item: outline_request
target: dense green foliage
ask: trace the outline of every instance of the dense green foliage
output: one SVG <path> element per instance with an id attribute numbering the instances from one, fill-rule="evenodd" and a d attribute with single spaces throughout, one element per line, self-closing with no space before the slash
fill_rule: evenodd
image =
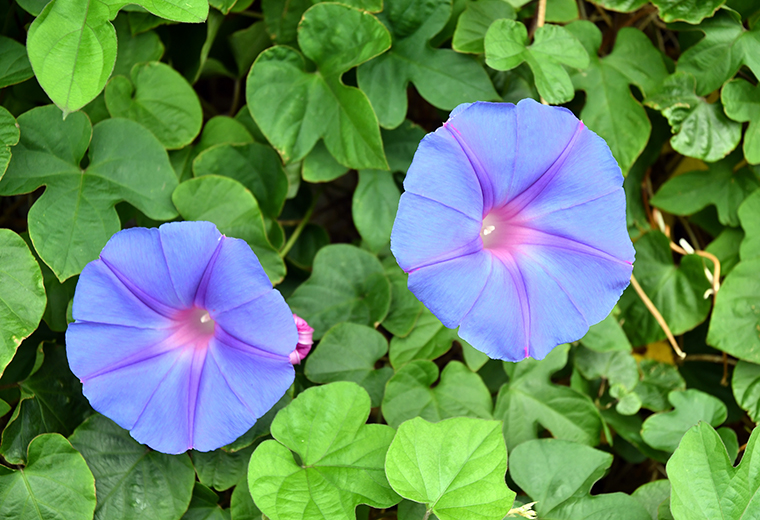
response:
<path id="1" fill-rule="evenodd" d="M 760 1 L 747 0 L 260 0 L 0 0 L 0 418 L 0 519 L 278 520 L 428 519 L 457 520 L 505 518 L 648 520 L 748 519 L 760 516 L 760 476 L 754 460 L 760 409 Z M 635 279 L 611 314 L 578 342 L 557 347 L 545 359 L 506 363 L 489 359 L 446 328 L 410 292 L 388 245 L 404 177 L 420 139 L 441 124 L 456 105 L 477 100 L 515 102 L 527 97 L 565 105 L 606 141 L 626 177 L 627 223 L 636 250 Z M 165 455 L 139 444 L 115 423 L 91 409 L 66 360 L 64 337 L 78 276 L 114 233 L 128 226 L 152 226 L 178 219 L 212 221 L 225 235 L 246 240 L 291 308 L 314 328 L 316 344 L 286 395 L 239 440 L 214 452 Z"/>

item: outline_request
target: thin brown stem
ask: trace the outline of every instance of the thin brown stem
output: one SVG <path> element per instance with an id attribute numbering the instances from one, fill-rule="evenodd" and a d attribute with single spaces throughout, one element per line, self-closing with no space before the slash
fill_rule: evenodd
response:
<path id="1" fill-rule="evenodd" d="M 734 366 L 737 364 L 737 360 L 730 358 L 719 355 L 709 354 L 690 354 L 685 357 L 683 361 L 709 362 L 718 364 L 722 364 Z"/>
<path id="2" fill-rule="evenodd" d="M 720 287 L 721 264 L 717 257 L 711 253 L 703 250 L 695 250 L 694 254 L 710 260 L 714 264 L 712 285 L 713 297 L 715 297 Z M 681 247 L 670 241 L 670 248 L 682 255 L 688 255 L 689 253 Z"/>
<path id="3" fill-rule="evenodd" d="M 665 333 L 670 344 L 680 359 L 684 359 L 686 355 L 678 345 L 672 333 L 662 315 L 643 290 L 633 274 L 631 276 L 631 284 L 647 308 L 653 316 Z"/>

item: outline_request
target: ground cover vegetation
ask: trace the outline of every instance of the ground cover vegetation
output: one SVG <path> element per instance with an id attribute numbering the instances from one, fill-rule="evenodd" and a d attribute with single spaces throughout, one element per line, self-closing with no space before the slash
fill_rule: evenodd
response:
<path id="1" fill-rule="evenodd" d="M 760 466 L 755 464 L 760 400 L 760 3 L 755 0 L 349 0 L 135 0 L 0 0 L 0 519 L 292 520 L 541 518 L 546 519 L 678 520 L 760 518 Z M 457 105 L 477 101 L 517 102 L 526 98 L 566 107 L 606 141 L 624 176 L 627 230 L 636 251 L 632 282 L 611 313 L 577 341 L 555 347 L 544 359 L 509 362 L 490 359 L 446 327 L 407 289 L 407 276 L 390 251 L 390 239 L 407 169 L 422 138 L 443 124 Z M 286 394 L 242 436 L 219 449 L 168 455 L 139 444 L 127 431 L 91 407 L 70 367 L 65 344 L 79 275 L 118 230 L 181 221 L 211 221 L 225 236 L 245 240 L 289 308 L 312 326 L 314 344 Z"/>

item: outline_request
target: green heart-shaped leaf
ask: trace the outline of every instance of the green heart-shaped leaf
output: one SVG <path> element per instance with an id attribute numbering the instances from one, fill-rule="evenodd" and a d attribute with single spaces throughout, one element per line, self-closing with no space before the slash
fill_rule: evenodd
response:
<path id="1" fill-rule="evenodd" d="M 355 507 L 362 502 L 376 508 L 387 508 L 397 503 L 400 499 L 387 482 L 384 469 L 386 452 L 396 432 L 388 426 L 379 424 L 365 424 L 370 412 L 370 399 L 366 392 L 353 382 L 339 382 L 307 389 L 277 415 L 272 424 L 273 440 L 264 441 L 252 455 L 248 475 L 250 490 L 256 504 L 270 520 L 287 520 L 293 518 L 308 520 L 355 520 Z M 293 451 L 298 456 L 297 463 Z"/>
<path id="2" fill-rule="evenodd" d="M 487 421 L 463 417 L 456 417 L 432 424 L 419 417 L 401 424 L 388 452 L 385 466 L 388 479 L 393 489 L 403 497 L 425 505 L 428 515 L 432 512 L 441 520 L 479 520 L 485 518 L 504 518 L 514 500 L 516 494 L 506 486 L 504 479 L 507 466 L 507 454 L 498 421 Z"/>

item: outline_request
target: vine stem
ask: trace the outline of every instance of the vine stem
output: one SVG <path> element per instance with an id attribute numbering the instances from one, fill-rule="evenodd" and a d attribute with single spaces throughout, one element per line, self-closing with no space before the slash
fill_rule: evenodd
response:
<path id="1" fill-rule="evenodd" d="M 309 221 L 316 206 L 316 204 L 321 194 L 321 188 L 314 197 L 308 209 L 294 231 L 280 251 L 280 256 L 284 258 L 293 247 L 306 225 Z"/>
<path id="2" fill-rule="evenodd" d="M 542 27 L 545 23 L 546 10 L 547 0 L 538 0 L 537 12 L 536 25 L 537 28 Z"/>
<path id="3" fill-rule="evenodd" d="M 686 355 L 679 347 L 672 333 L 662 315 L 643 290 L 633 274 L 631 276 L 631 284 L 647 308 L 656 320 L 665 333 L 670 344 L 680 359 L 684 359 Z"/>
<path id="4" fill-rule="evenodd" d="M 426 510 L 426 512 L 422 520 L 428 520 L 431 514 L 432 510 Z"/>
<path id="5" fill-rule="evenodd" d="M 547 0 L 538 0 L 537 12 L 536 17 L 536 29 L 544 26 L 545 22 L 546 10 Z M 550 104 L 540 95 L 540 100 L 542 104 L 546 105 Z"/>
<path id="6" fill-rule="evenodd" d="M 720 282 L 721 266 L 720 262 L 716 256 L 704 250 L 695 250 L 694 253 L 713 262 L 714 266 L 712 284 L 713 298 L 715 298 L 720 287 Z M 674 251 L 684 256 L 690 253 L 671 241 L 670 244 L 670 248 Z"/>

